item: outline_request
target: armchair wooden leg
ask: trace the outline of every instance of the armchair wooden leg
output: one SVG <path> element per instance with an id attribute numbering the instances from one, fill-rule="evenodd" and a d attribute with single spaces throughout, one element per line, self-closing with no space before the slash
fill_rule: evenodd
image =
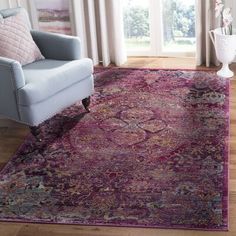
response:
<path id="1" fill-rule="evenodd" d="M 30 129 L 32 134 L 38 142 L 39 142 L 43 141 L 39 138 L 40 131 L 39 127 L 33 126 L 31 126 Z"/>
<path id="2" fill-rule="evenodd" d="M 91 97 L 88 97 L 84 99 L 83 98 L 82 103 L 87 112 L 90 112 L 89 107 L 89 106 L 91 102 Z"/>

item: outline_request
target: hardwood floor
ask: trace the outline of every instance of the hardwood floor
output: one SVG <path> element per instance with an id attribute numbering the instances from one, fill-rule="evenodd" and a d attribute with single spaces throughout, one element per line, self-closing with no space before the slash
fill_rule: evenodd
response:
<path id="1" fill-rule="evenodd" d="M 229 232 L 210 232 L 204 231 L 182 230 L 149 229 L 137 228 L 100 227 L 77 226 L 61 225 L 47 225 L 33 224 L 11 223 L 0 223 L 0 235 L 5 236 L 73 236 L 77 235 L 82 236 L 236 236 L 236 75 L 231 82 L 231 133 L 229 171 L 230 169 L 229 182 Z M 22 125 L 14 125 L 14 127 L 8 128 L 4 127 L 0 128 L 0 167 L 2 167 L 9 159 L 23 141 L 25 137 L 29 132 L 28 128 Z M 196 69 L 195 64 L 195 60 L 187 58 L 183 59 L 167 58 L 130 58 L 124 67 L 170 68 Z M 232 67 L 236 73 L 236 64 L 232 66 Z M 207 69 L 202 67 L 199 69 Z"/>

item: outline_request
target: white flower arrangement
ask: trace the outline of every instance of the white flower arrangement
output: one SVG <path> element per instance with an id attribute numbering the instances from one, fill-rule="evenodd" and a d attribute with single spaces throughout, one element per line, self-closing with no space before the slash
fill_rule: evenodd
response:
<path id="1" fill-rule="evenodd" d="M 221 23 L 222 33 L 226 35 L 232 35 L 232 26 L 233 18 L 231 13 L 231 9 L 225 7 L 224 1 L 220 0 L 216 0 L 215 13 L 216 18 L 221 17 Z"/>

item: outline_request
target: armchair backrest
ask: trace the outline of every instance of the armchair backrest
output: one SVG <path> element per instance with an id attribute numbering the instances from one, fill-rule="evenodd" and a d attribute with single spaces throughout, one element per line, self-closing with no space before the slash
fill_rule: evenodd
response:
<path id="1" fill-rule="evenodd" d="M 4 18 L 5 18 L 15 15 L 20 12 L 24 12 L 22 13 L 25 14 L 25 18 L 28 25 L 31 30 L 31 27 L 32 29 L 31 24 L 28 13 L 25 8 L 19 7 L 15 8 L 12 8 L 0 10 L 0 15 Z"/>

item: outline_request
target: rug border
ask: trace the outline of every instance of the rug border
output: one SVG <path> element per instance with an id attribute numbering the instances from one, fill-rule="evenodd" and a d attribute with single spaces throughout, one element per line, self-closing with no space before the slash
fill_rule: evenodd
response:
<path id="1" fill-rule="evenodd" d="M 141 67 L 143 68 L 134 67 L 112 66 L 105 67 L 101 66 L 96 66 L 93 68 L 101 69 L 105 69 L 103 70 L 110 69 L 123 69 L 140 70 L 162 70 L 179 71 L 177 70 L 184 71 L 196 71 L 200 72 L 198 71 L 209 72 L 216 72 L 217 70 L 217 68 L 201 68 L 203 69 L 199 68 L 192 69 L 190 68 L 165 68 L 155 67 L 157 68 L 153 67 Z"/>
<path id="2" fill-rule="evenodd" d="M 106 227 L 123 228 L 121 227 L 130 228 L 154 229 L 158 229 L 179 230 L 198 231 L 217 232 L 227 232 L 229 231 L 228 227 L 222 228 L 224 229 L 214 228 L 207 228 L 209 229 L 203 228 L 195 228 L 176 226 L 162 226 L 154 225 L 156 226 L 141 225 L 121 224 L 116 224 L 106 223 L 108 224 L 100 223 L 94 223 L 90 224 L 86 223 L 68 223 L 64 222 L 60 223 L 54 222 L 48 222 L 37 220 L 33 221 L 35 220 L 29 221 L 31 220 L 26 221 L 20 220 L 6 220 L 8 219 L 1 220 L 0 218 L 0 223 L 8 223 L 27 224 L 31 224 L 36 225 L 34 224 L 45 225 L 59 225 L 76 226 L 95 227 Z"/>
<path id="3" fill-rule="evenodd" d="M 31 136 L 33 135 L 29 132 L 24 138 L 23 143 L 19 144 L 15 151 L 14 151 L 12 155 L 7 162 L 2 168 L 0 171 L 0 178 L 4 176 L 5 173 L 8 168 L 8 165 L 9 167 L 11 161 L 16 157 L 20 150 L 25 150 L 26 143 L 24 142 Z M 1 218 L 0 221 L 1 223 Z"/>
<path id="4" fill-rule="evenodd" d="M 31 136 L 32 136 L 31 132 L 30 132 L 27 134 L 26 135 L 23 140 L 23 143 L 20 143 L 15 150 L 11 156 L 5 164 L 0 170 L 0 178 L 3 177 L 6 171 L 7 170 L 10 163 L 15 157 L 21 149 L 24 150 L 26 145 L 25 141 Z M 1 220 L 0 218 L 0 222 L 4 222 Z M 106 69 L 104 66 L 103 69 Z M 94 68 L 96 68 L 95 66 Z"/>
<path id="5" fill-rule="evenodd" d="M 227 207 L 225 207 L 225 218 L 227 218 L 227 228 L 229 232 L 230 224 L 229 226 L 230 221 L 229 206 L 230 201 L 229 196 L 229 180 L 230 172 L 229 163 L 231 155 L 231 134 L 232 136 L 231 127 L 231 105 L 232 91 L 231 93 L 232 87 L 231 80 L 229 79 L 227 79 L 228 91 L 229 94 L 228 101 L 226 109 L 228 110 L 228 131 L 226 140 L 227 146 L 227 148 L 225 148 L 225 152 L 227 157 L 227 162 L 225 162 L 224 167 L 224 171 L 227 173 L 224 173 L 225 179 L 225 190 L 227 194 L 227 199 L 225 199 L 226 203 L 223 204 Z"/>

